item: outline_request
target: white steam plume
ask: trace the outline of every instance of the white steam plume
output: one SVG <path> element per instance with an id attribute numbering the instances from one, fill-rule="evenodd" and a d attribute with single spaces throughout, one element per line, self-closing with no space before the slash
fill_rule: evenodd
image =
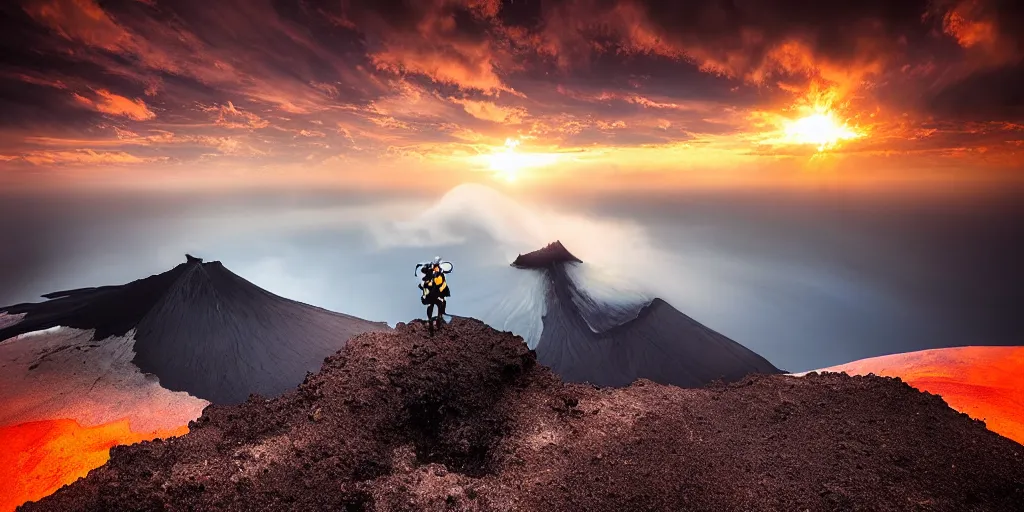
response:
<path id="1" fill-rule="evenodd" d="M 468 243 L 482 233 L 499 249 L 502 259 L 486 265 L 494 283 L 474 282 L 472 295 L 464 301 L 472 304 L 473 315 L 493 326 L 520 335 L 533 348 L 539 340 L 548 288 L 543 273 L 510 268 L 509 264 L 519 254 L 530 252 L 558 240 L 585 264 L 569 266 L 570 277 L 584 296 L 574 296 L 592 330 L 601 331 L 632 318 L 653 297 L 640 291 L 645 289 L 644 282 L 632 283 L 635 270 L 668 259 L 652 246 L 642 226 L 621 221 L 574 215 L 539 206 L 520 203 L 489 187 L 470 184 L 459 186 L 445 194 L 439 201 L 411 219 L 373 225 L 370 230 L 380 249 L 403 247 L 435 247 Z M 584 307 L 587 297 L 601 306 L 598 314 L 590 307 Z"/>

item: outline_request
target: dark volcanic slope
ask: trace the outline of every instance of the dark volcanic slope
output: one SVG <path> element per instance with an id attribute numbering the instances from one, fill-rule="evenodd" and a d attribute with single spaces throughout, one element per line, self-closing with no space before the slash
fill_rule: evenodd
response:
<path id="1" fill-rule="evenodd" d="M 895 379 L 828 374 L 756 376 L 732 385 L 693 390 L 641 381 L 626 388 L 598 388 L 564 383 L 535 360 L 520 338 L 494 331 L 477 321 L 457 319 L 439 335 L 429 339 L 420 323 L 357 337 L 295 391 L 272 400 L 253 399 L 237 406 L 211 406 L 182 438 L 113 449 L 110 462 L 84 479 L 23 510 L 405 510 L 776 511 L 780 510 L 965 511 L 1018 511 L 1024 497 L 1024 448 L 947 407 L 939 397 L 922 393 Z"/>
<path id="2" fill-rule="evenodd" d="M 554 264 L 571 262 L 582 263 L 580 259 L 570 253 L 561 242 L 556 240 L 556 241 L 538 250 L 525 254 L 519 254 L 512 264 L 515 267 L 527 269 L 539 269 L 546 268 Z"/>
<path id="3" fill-rule="evenodd" d="M 590 297 L 568 276 L 568 266 L 583 263 L 556 241 L 540 250 L 518 257 L 512 265 L 546 273 L 548 278 L 547 305 L 542 334 L 536 348 L 538 360 L 570 382 L 588 382 L 602 386 L 624 386 L 639 378 L 686 387 L 702 386 L 716 379 L 736 381 L 751 373 L 783 373 L 767 360 L 736 342 L 712 330 L 677 310 L 661 299 L 654 299 L 626 321 L 608 322 L 614 318 L 623 318 L 626 312 L 621 305 L 601 304 Z"/>
<path id="4" fill-rule="evenodd" d="M 47 302 L 0 308 L 0 312 L 26 315 L 20 323 L 0 330 L 0 341 L 27 332 L 60 325 L 82 329 L 95 329 L 94 339 L 100 340 L 136 329 L 133 362 L 145 372 L 156 375 L 164 387 L 219 403 L 239 403 L 251 393 L 273 396 L 293 388 L 301 382 L 307 372 L 317 370 L 325 357 L 340 348 L 352 336 L 368 331 L 389 329 L 387 325 L 332 312 L 280 297 L 258 287 L 226 269 L 220 262 L 203 263 L 200 259 L 188 256 L 186 262 L 167 272 L 122 285 L 66 291 L 47 295 Z"/>

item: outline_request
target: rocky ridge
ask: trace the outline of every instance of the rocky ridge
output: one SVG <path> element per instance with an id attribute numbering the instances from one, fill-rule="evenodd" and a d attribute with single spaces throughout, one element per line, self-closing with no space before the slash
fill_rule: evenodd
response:
<path id="1" fill-rule="evenodd" d="M 597 388 L 583 384 L 565 384 L 537 360 L 519 337 L 499 332 L 478 321 L 458 318 L 431 339 L 422 323 L 399 324 L 395 330 L 359 334 L 296 389 L 272 400 L 256 396 L 236 406 L 209 406 L 184 437 L 113 448 L 109 463 L 45 499 L 24 505 L 20 510 L 463 510 L 486 511 L 561 510 L 619 511 L 624 510 L 893 510 L 1017 510 L 1024 501 L 1024 446 L 986 430 L 983 424 L 949 408 L 940 397 L 917 391 L 897 379 L 829 374 L 749 376 L 739 382 L 687 389 L 640 380 L 626 388 Z"/>

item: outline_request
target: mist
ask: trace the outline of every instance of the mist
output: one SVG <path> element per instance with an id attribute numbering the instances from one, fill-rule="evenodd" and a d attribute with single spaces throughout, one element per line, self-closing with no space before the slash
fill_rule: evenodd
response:
<path id="1" fill-rule="evenodd" d="M 315 192 L 279 194 L 33 193 L 0 197 L 6 242 L 0 249 L 0 305 L 37 300 L 41 294 L 64 289 L 122 283 L 161 272 L 184 261 L 184 253 L 223 262 L 229 269 L 260 286 L 285 297 L 391 325 L 426 315 L 419 302 L 413 265 L 439 255 L 455 264 L 449 313 L 477 317 L 528 338 L 536 334 L 543 306 L 535 273 L 508 267 L 517 254 L 531 251 L 557 239 L 586 263 L 583 277 L 604 300 L 635 301 L 638 296 L 661 297 L 686 314 L 758 352 L 781 369 L 803 371 L 885 354 L 948 346 L 1020 344 L 1024 321 L 1014 307 L 1023 302 L 1024 208 L 1018 198 L 994 197 L 955 200 L 927 197 L 759 193 L 678 193 L 655 198 L 603 197 L 598 200 L 527 201 L 481 185 L 463 185 L 440 197 Z"/>

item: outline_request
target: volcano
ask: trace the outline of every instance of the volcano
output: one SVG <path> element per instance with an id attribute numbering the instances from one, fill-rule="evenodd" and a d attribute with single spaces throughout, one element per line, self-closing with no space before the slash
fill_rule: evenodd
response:
<path id="1" fill-rule="evenodd" d="M 323 360 L 360 332 L 390 330 L 385 323 L 372 322 L 279 297 L 232 273 L 219 262 L 209 262 L 187 255 L 185 262 L 168 271 L 122 285 L 60 291 L 43 296 L 49 301 L 0 308 L 0 438 L 6 441 L 0 451 L 0 467 L 8 467 L 17 478 L 0 479 L 0 512 L 12 509 L 24 501 L 44 496 L 106 462 L 111 446 L 183 435 L 207 405 L 240 403 L 252 394 L 274 397 L 300 384 L 308 372 L 318 371 Z"/>
<path id="2" fill-rule="evenodd" d="M 751 373 L 768 374 L 784 373 L 758 354 L 689 317 L 659 298 L 648 299 L 604 283 L 594 282 L 582 268 L 583 262 L 567 250 L 559 240 L 538 250 L 518 256 L 512 263 L 512 267 L 543 273 L 545 299 L 542 331 L 535 348 L 538 360 L 552 369 L 566 381 L 591 383 L 600 386 L 626 386 L 640 378 L 685 387 L 699 387 L 716 380 L 730 382 L 739 380 Z"/>
<path id="3" fill-rule="evenodd" d="M 252 394 L 275 396 L 299 384 L 307 372 L 316 371 L 324 357 L 339 349 L 352 336 L 371 330 L 389 329 L 388 325 L 329 311 L 272 294 L 231 272 L 218 261 L 204 263 L 202 259 L 186 254 L 186 261 L 169 271 L 123 285 L 69 290 L 44 295 L 50 301 L 0 308 L 0 313 L 23 316 L 19 322 L 0 329 L 0 341 L 25 333 L 61 326 L 95 331 L 91 339 L 97 341 L 134 332 L 134 363 L 144 372 L 156 376 L 165 388 L 186 393 L 216 403 L 239 403 Z"/>

